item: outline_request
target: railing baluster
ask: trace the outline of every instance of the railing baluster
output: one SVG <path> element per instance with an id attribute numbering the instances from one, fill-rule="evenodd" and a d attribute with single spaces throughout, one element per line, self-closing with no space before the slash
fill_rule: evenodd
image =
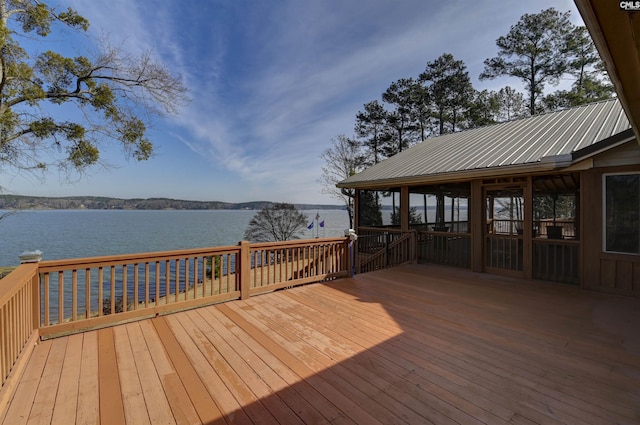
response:
<path id="1" fill-rule="evenodd" d="M 50 326 L 50 292 L 49 288 L 50 282 L 50 276 L 47 271 L 44 275 L 44 282 L 43 284 L 44 288 L 43 293 L 44 291 L 44 326 Z"/>
<path id="2" fill-rule="evenodd" d="M 174 302 L 178 303 L 179 299 L 178 297 L 180 285 L 180 261 L 181 260 L 178 259 L 174 260 L 175 268 L 175 295 Z"/>
<path id="3" fill-rule="evenodd" d="M 58 274 L 58 323 L 62 323 L 64 318 L 64 272 L 60 271 Z"/>
<path id="4" fill-rule="evenodd" d="M 72 305 L 71 320 L 73 321 L 77 321 L 77 293 L 78 289 L 77 280 L 77 270 L 73 268 L 72 273 Z"/>
<path id="5" fill-rule="evenodd" d="M 145 262 L 145 302 L 145 308 L 149 308 L 150 294 L 150 267 L 149 262 Z"/>
<path id="6" fill-rule="evenodd" d="M 202 269 L 200 273 L 202 282 L 202 293 L 203 297 L 205 297 L 210 294 L 207 291 L 207 283 L 206 262 L 206 258 L 208 257 L 203 256 L 202 259 Z"/>
<path id="7" fill-rule="evenodd" d="M 116 267 L 115 265 L 110 267 L 110 300 L 109 304 L 110 308 L 110 314 L 115 314 L 116 312 L 116 277 Z"/>
<path id="8" fill-rule="evenodd" d="M 91 317 L 91 269 L 86 267 L 85 272 L 85 318 Z"/>
<path id="9" fill-rule="evenodd" d="M 103 274 L 104 270 L 102 266 L 101 265 L 98 269 L 98 304 L 97 302 L 98 315 L 99 317 L 103 315 L 103 295 L 104 297 L 103 290 L 104 278 Z"/>
<path id="10" fill-rule="evenodd" d="M 170 298 L 170 260 L 166 260 L 165 263 L 165 294 L 164 296 L 165 304 L 169 304 Z"/>
<path id="11" fill-rule="evenodd" d="M 10 349 L 9 353 L 11 358 L 13 359 L 17 357 L 16 354 L 17 347 L 16 346 L 15 335 L 14 328 L 15 330 L 16 316 L 14 306 L 15 296 L 8 301 L 7 305 L 7 309 L 9 317 L 9 326 L 7 334 L 8 334 L 8 344 Z"/>
<path id="12" fill-rule="evenodd" d="M 160 262 L 156 260 L 155 265 L 155 306 L 159 306 L 160 294 Z"/>
<path id="13" fill-rule="evenodd" d="M 128 268 L 126 263 L 122 267 L 122 312 L 126 312 L 128 309 Z"/>
<path id="14" fill-rule="evenodd" d="M 133 268 L 134 288 L 134 292 L 133 309 L 136 310 L 138 309 L 139 299 L 139 265 L 138 263 L 134 263 Z"/>

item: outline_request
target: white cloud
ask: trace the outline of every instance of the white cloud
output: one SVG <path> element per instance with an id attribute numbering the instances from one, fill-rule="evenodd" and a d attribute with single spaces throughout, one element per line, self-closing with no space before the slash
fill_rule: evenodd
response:
<path id="1" fill-rule="evenodd" d="M 337 134 L 352 133 L 355 115 L 364 103 L 379 97 L 392 81 L 405 77 L 417 77 L 428 62 L 449 51 L 465 62 L 474 81 L 481 70 L 484 59 L 495 55 L 495 38 L 507 32 L 523 12 L 534 13 L 553 5 L 561 11 L 572 10 L 578 20 L 572 0 L 547 0 L 531 3 L 482 0 L 477 2 L 408 0 L 401 2 L 370 0 L 365 8 L 360 0 L 328 0 L 316 2 L 285 0 L 270 3 L 221 0 L 210 2 L 159 0 L 138 1 L 126 0 L 95 1 L 71 0 L 67 3 L 89 19 L 95 34 L 108 33 L 117 45 L 121 39 L 125 49 L 136 54 L 152 49 L 174 72 L 182 75 L 191 90 L 192 103 L 177 117 L 170 118 L 166 124 L 172 128 L 171 140 L 178 140 L 189 150 L 204 158 L 213 172 L 226 171 L 235 184 L 246 184 L 244 196 L 284 200 L 293 193 L 308 200 L 319 198 L 320 154 Z M 477 88 L 504 87 L 504 79 L 480 83 Z"/>

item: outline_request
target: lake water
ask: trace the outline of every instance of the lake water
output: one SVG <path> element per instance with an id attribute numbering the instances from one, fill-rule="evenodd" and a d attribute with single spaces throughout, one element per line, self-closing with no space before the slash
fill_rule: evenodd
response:
<path id="1" fill-rule="evenodd" d="M 219 246 L 234 245 L 241 241 L 249 222 L 257 211 L 250 210 L 162 211 L 120 210 L 27 210 L 11 215 L 0 222 L 0 266 L 19 265 L 19 255 L 25 251 L 41 250 L 45 260 L 86 257 Z M 302 211 L 309 217 L 308 222 L 314 220 L 317 212 L 326 225 L 321 229 L 315 222 L 313 230 L 305 230 L 301 238 L 344 236 L 344 229 L 349 228 L 348 213 L 342 210 Z"/>

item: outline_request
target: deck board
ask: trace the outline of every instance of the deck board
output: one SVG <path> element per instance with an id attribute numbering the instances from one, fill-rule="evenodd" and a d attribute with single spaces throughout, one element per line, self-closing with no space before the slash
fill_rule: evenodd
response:
<path id="1" fill-rule="evenodd" d="M 104 424 L 111 424 L 118 425 L 126 423 L 125 419 L 124 404 L 119 375 L 119 366 L 117 360 L 117 355 L 114 338 L 114 328 L 106 328 L 98 331 L 98 364 L 99 372 L 98 376 L 99 394 L 99 402 L 100 422 Z"/>
<path id="2" fill-rule="evenodd" d="M 77 425 L 89 425 L 98 423 L 99 419 L 99 396 L 98 373 L 98 335 L 96 331 L 83 333 L 83 339 L 81 365 L 79 381 L 76 421 Z"/>
<path id="3" fill-rule="evenodd" d="M 83 424 L 269 424 L 525 424 L 640 424 L 640 300 L 579 290 L 572 287 L 498 277 L 442 267 L 410 265 L 320 284 L 314 284 L 250 298 L 41 342 L 34 350 L 1 425 L 48 423 Z"/>
<path id="4" fill-rule="evenodd" d="M 21 425 L 26 424 L 31 414 L 31 410 L 43 373 L 53 342 L 52 340 L 41 342 L 33 353 L 29 361 L 29 366 L 25 371 L 19 384 L 16 389 L 12 402 L 9 406 L 5 415 L 2 419 L 2 424 Z"/>
<path id="5" fill-rule="evenodd" d="M 121 386 L 121 391 L 126 423 L 145 425 L 151 423 L 145 402 L 144 396 L 140 379 L 127 329 L 125 326 L 114 327 L 114 338 L 117 349 L 116 351 L 117 357 L 119 378 Z"/>
<path id="6" fill-rule="evenodd" d="M 135 362 L 146 407 L 150 420 L 152 424 L 163 424 L 172 425 L 176 423 L 162 386 L 160 378 L 156 369 L 139 322 L 127 325 L 127 329 Z"/>
<path id="7" fill-rule="evenodd" d="M 78 334 L 69 337 L 64 360 L 54 406 L 53 415 L 51 422 L 52 425 L 65 425 L 71 421 L 75 422 L 77 411 L 79 384 L 83 339 L 83 334 Z"/>

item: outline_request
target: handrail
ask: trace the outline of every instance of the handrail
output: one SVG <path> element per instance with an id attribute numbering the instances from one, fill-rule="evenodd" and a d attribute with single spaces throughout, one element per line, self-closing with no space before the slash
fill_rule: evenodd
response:
<path id="1" fill-rule="evenodd" d="M 232 300 L 301 284 L 348 276 L 348 238 L 324 238 L 310 240 L 258 243 L 241 242 L 240 245 L 62 260 L 44 261 L 38 265 L 42 290 L 42 311 L 39 322 L 40 334 L 44 337 L 110 325 L 115 322 L 134 320 L 183 309 Z"/>
<path id="2" fill-rule="evenodd" d="M 364 237 L 359 236 L 358 243 L 361 244 L 358 248 L 358 271 L 361 273 L 397 266 L 402 264 L 416 261 L 416 245 L 417 247 L 416 231 L 402 232 L 397 231 L 389 232 L 385 229 L 366 228 Z M 373 243 L 367 242 L 366 239 L 371 237 L 378 240 Z M 359 231 L 364 230 L 360 227 Z M 366 235 L 367 231 L 371 234 Z"/>
<path id="3" fill-rule="evenodd" d="M 15 373 L 14 366 L 17 360 L 22 356 L 28 356 L 36 341 L 38 336 L 39 310 L 38 295 L 38 263 L 30 263 L 21 265 L 0 281 L 0 388 L 4 386 L 11 373 Z M 4 400 L 0 396 L 0 411 L 2 411 Z M 10 392 L 3 388 L 2 395 Z"/>
<path id="4" fill-rule="evenodd" d="M 300 241 L 288 241 L 280 243 L 256 243 L 250 245 L 250 258 L 253 272 L 250 277 L 249 284 L 249 295 L 254 295 L 265 292 L 297 285 L 348 276 L 349 260 L 348 238 L 319 238 L 319 239 Z"/>
<path id="5" fill-rule="evenodd" d="M 254 244 L 244 241 L 235 246 L 230 246 L 46 261 L 21 265 L 0 281 L 0 416 L 10 399 L 34 347 L 39 339 L 102 327 L 190 308 L 251 296 L 284 288 L 341 277 L 349 277 L 351 268 L 350 238 L 344 237 Z"/>

